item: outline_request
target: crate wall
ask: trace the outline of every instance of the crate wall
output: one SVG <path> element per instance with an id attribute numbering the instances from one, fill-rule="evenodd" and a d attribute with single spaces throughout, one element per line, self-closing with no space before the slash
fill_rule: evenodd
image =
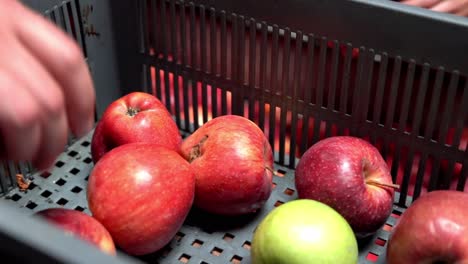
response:
<path id="1" fill-rule="evenodd" d="M 408 192 L 415 198 L 428 190 L 452 188 L 463 191 L 466 181 L 466 170 L 463 163 L 466 159 L 467 129 L 467 88 L 466 75 L 458 70 L 448 71 L 442 66 L 427 63 L 419 64 L 412 58 L 392 57 L 383 51 L 365 47 L 355 47 L 350 43 L 308 33 L 242 15 L 191 3 L 171 1 L 139 1 L 141 71 L 144 91 L 158 95 L 172 112 L 181 128 L 191 132 L 209 119 L 222 114 L 239 114 L 254 120 L 264 131 L 276 153 L 275 161 L 293 169 L 301 155 L 318 140 L 335 135 L 353 135 L 365 138 L 378 147 L 391 168 L 395 182 L 402 185 L 399 205 L 409 203 Z"/>

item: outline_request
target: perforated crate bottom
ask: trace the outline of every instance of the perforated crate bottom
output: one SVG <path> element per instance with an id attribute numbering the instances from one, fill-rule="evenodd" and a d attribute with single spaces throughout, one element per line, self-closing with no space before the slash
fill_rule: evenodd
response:
<path id="1" fill-rule="evenodd" d="M 293 180 L 294 171 L 275 164 L 275 169 L 281 175 L 273 177 L 274 188 L 270 198 L 262 209 L 254 215 L 231 218 L 209 215 L 194 208 L 186 220 L 184 225 L 173 239 L 167 246 L 156 253 L 140 257 L 144 262 L 153 263 L 194 263 L 198 264 L 215 263 L 250 263 L 250 254 L 251 240 L 254 229 L 267 213 L 277 206 L 297 198 Z M 33 182 L 25 193 L 16 188 L 2 198 L 21 208 L 29 215 L 40 210 L 52 207 L 62 207 L 78 210 L 90 214 L 87 207 L 86 192 L 87 180 L 93 165 L 90 153 L 90 146 L 92 131 L 87 136 L 77 141 L 58 157 L 54 167 L 46 172 L 33 174 Z M 385 263 L 385 251 L 390 229 L 405 209 L 394 205 L 394 209 L 386 224 L 372 237 L 365 241 L 360 241 L 360 258 L 359 263 Z"/>

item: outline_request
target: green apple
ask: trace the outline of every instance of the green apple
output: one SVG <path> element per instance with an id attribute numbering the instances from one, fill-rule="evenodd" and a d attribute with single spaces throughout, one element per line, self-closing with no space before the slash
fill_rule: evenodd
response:
<path id="1" fill-rule="evenodd" d="M 358 263 L 358 245 L 357 240 L 352 229 L 346 220 L 337 212 L 326 204 L 314 200 L 306 199 L 298 199 L 286 203 L 272 210 L 261 222 L 257 227 L 253 235 L 251 257 L 252 264 L 280 264 L 284 263 L 293 264 L 312 264 L 316 263 L 325 264 L 329 263 L 352 264 Z"/>

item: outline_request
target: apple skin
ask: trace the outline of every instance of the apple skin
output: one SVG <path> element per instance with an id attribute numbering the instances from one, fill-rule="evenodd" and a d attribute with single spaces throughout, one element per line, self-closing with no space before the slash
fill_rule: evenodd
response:
<path id="1" fill-rule="evenodd" d="M 253 235 L 251 257 L 252 264 L 263 264 L 274 263 L 278 264 L 327 263 L 355 264 L 358 263 L 358 245 L 352 229 L 345 219 L 337 212 L 327 205 L 314 200 L 304 199 L 298 199 L 286 203 L 272 210 L 261 222 L 258 226 Z"/>
<path id="2" fill-rule="evenodd" d="M 270 145 L 263 133 L 256 124 L 244 117 L 233 115 L 223 115 L 210 120 L 183 141 L 181 151 L 186 159 L 191 162 L 191 167 L 196 175 L 196 191 L 194 204 L 199 208 L 211 213 L 225 215 L 239 215 L 253 212 L 262 207 L 271 194 L 272 186 L 273 152 Z"/>
<path id="3" fill-rule="evenodd" d="M 391 232 L 387 247 L 387 255 L 386 260 L 388 264 L 425 263 L 435 263 L 436 259 L 442 263 L 468 263 L 468 194 L 463 192 L 447 190 L 438 190 L 427 193 L 416 200 L 400 217 Z"/>
<path id="4" fill-rule="evenodd" d="M 92 138 L 91 147 L 92 158 L 95 163 L 110 150 L 118 146 L 129 143 L 138 142 L 149 142 L 163 146 L 178 152 L 182 139 L 177 126 L 170 113 L 157 97 L 147 93 L 141 92 L 132 92 L 112 102 L 106 109 L 96 127 Z"/>
<path id="5" fill-rule="evenodd" d="M 350 136 L 335 136 L 320 140 L 306 151 L 297 165 L 295 173 L 295 183 L 299 198 L 317 200 L 330 206 L 340 213 L 349 222 L 357 237 L 361 238 L 374 234 L 386 221 L 392 211 L 394 195 L 394 187 L 383 186 L 379 184 L 392 185 L 392 178 L 386 163 L 376 148 L 365 140 Z"/>
<path id="6" fill-rule="evenodd" d="M 130 255 L 143 255 L 159 250 L 169 242 L 180 228 L 185 220 L 193 204 L 195 187 L 195 176 L 190 167 L 188 162 L 176 152 L 152 143 L 139 142 L 122 145 L 113 149 L 101 158 L 93 168 L 89 177 L 87 196 L 90 211 L 95 218 L 103 224 L 112 236 L 116 244 Z"/>
<path id="7" fill-rule="evenodd" d="M 65 208 L 48 208 L 35 213 L 35 216 L 40 217 L 49 223 L 63 230 L 68 234 L 88 242 L 98 247 L 102 251 L 111 255 L 116 255 L 116 250 L 114 242 L 110 234 L 103 225 L 94 218 L 82 212 Z"/>

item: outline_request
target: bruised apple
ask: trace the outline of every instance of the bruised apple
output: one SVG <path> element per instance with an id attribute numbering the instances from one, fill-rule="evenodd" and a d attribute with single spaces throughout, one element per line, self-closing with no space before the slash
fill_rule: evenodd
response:
<path id="1" fill-rule="evenodd" d="M 104 226 L 94 218 L 82 212 L 65 208 L 50 208 L 39 211 L 34 216 L 40 217 L 49 223 L 61 229 L 67 233 L 82 240 L 86 241 L 97 247 L 104 252 L 112 255 L 116 255 L 116 250 L 115 245 L 111 236 Z"/>
<path id="2" fill-rule="evenodd" d="M 180 156 L 177 152 L 155 144 L 139 142 L 122 145 L 111 150 L 99 160 L 93 168 L 89 177 L 87 196 L 90 210 L 95 218 L 103 224 L 112 236 L 116 244 L 130 255 L 143 255 L 159 250 L 169 242 L 180 228 L 185 220 L 193 203 L 195 187 L 195 177 L 188 162 Z"/>
<path id="3" fill-rule="evenodd" d="M 142 92 L 132 92 L 116 100 L 107 107 L 96 127 L 92 138 L 91 147 L 92 158 L 95 163 L 106 153 L 113 148 L 124 144 L 136 142 L 148 142 L 160 145 L 168 148 L 172 150 L 178 151 L 182 138 L 177 126 L 170 113 L 161 101 L 156 97 L 150 94 Z"/>
<path id="4" fill-rule="evenodd" d="M 181 148 L 183 155 L 189 162 L 196 176 L 196 192 L 194 204 L 198 207 L 211 213 L 227 215 L 239 215 L 253 212 L 262 207 L 271 194 L 273 163 L 273 154 L 270 144 L 263 133 L 256 124 L 246 118 L 235 115 L 223 115 L 210 120 L 183 141 Z"/>

